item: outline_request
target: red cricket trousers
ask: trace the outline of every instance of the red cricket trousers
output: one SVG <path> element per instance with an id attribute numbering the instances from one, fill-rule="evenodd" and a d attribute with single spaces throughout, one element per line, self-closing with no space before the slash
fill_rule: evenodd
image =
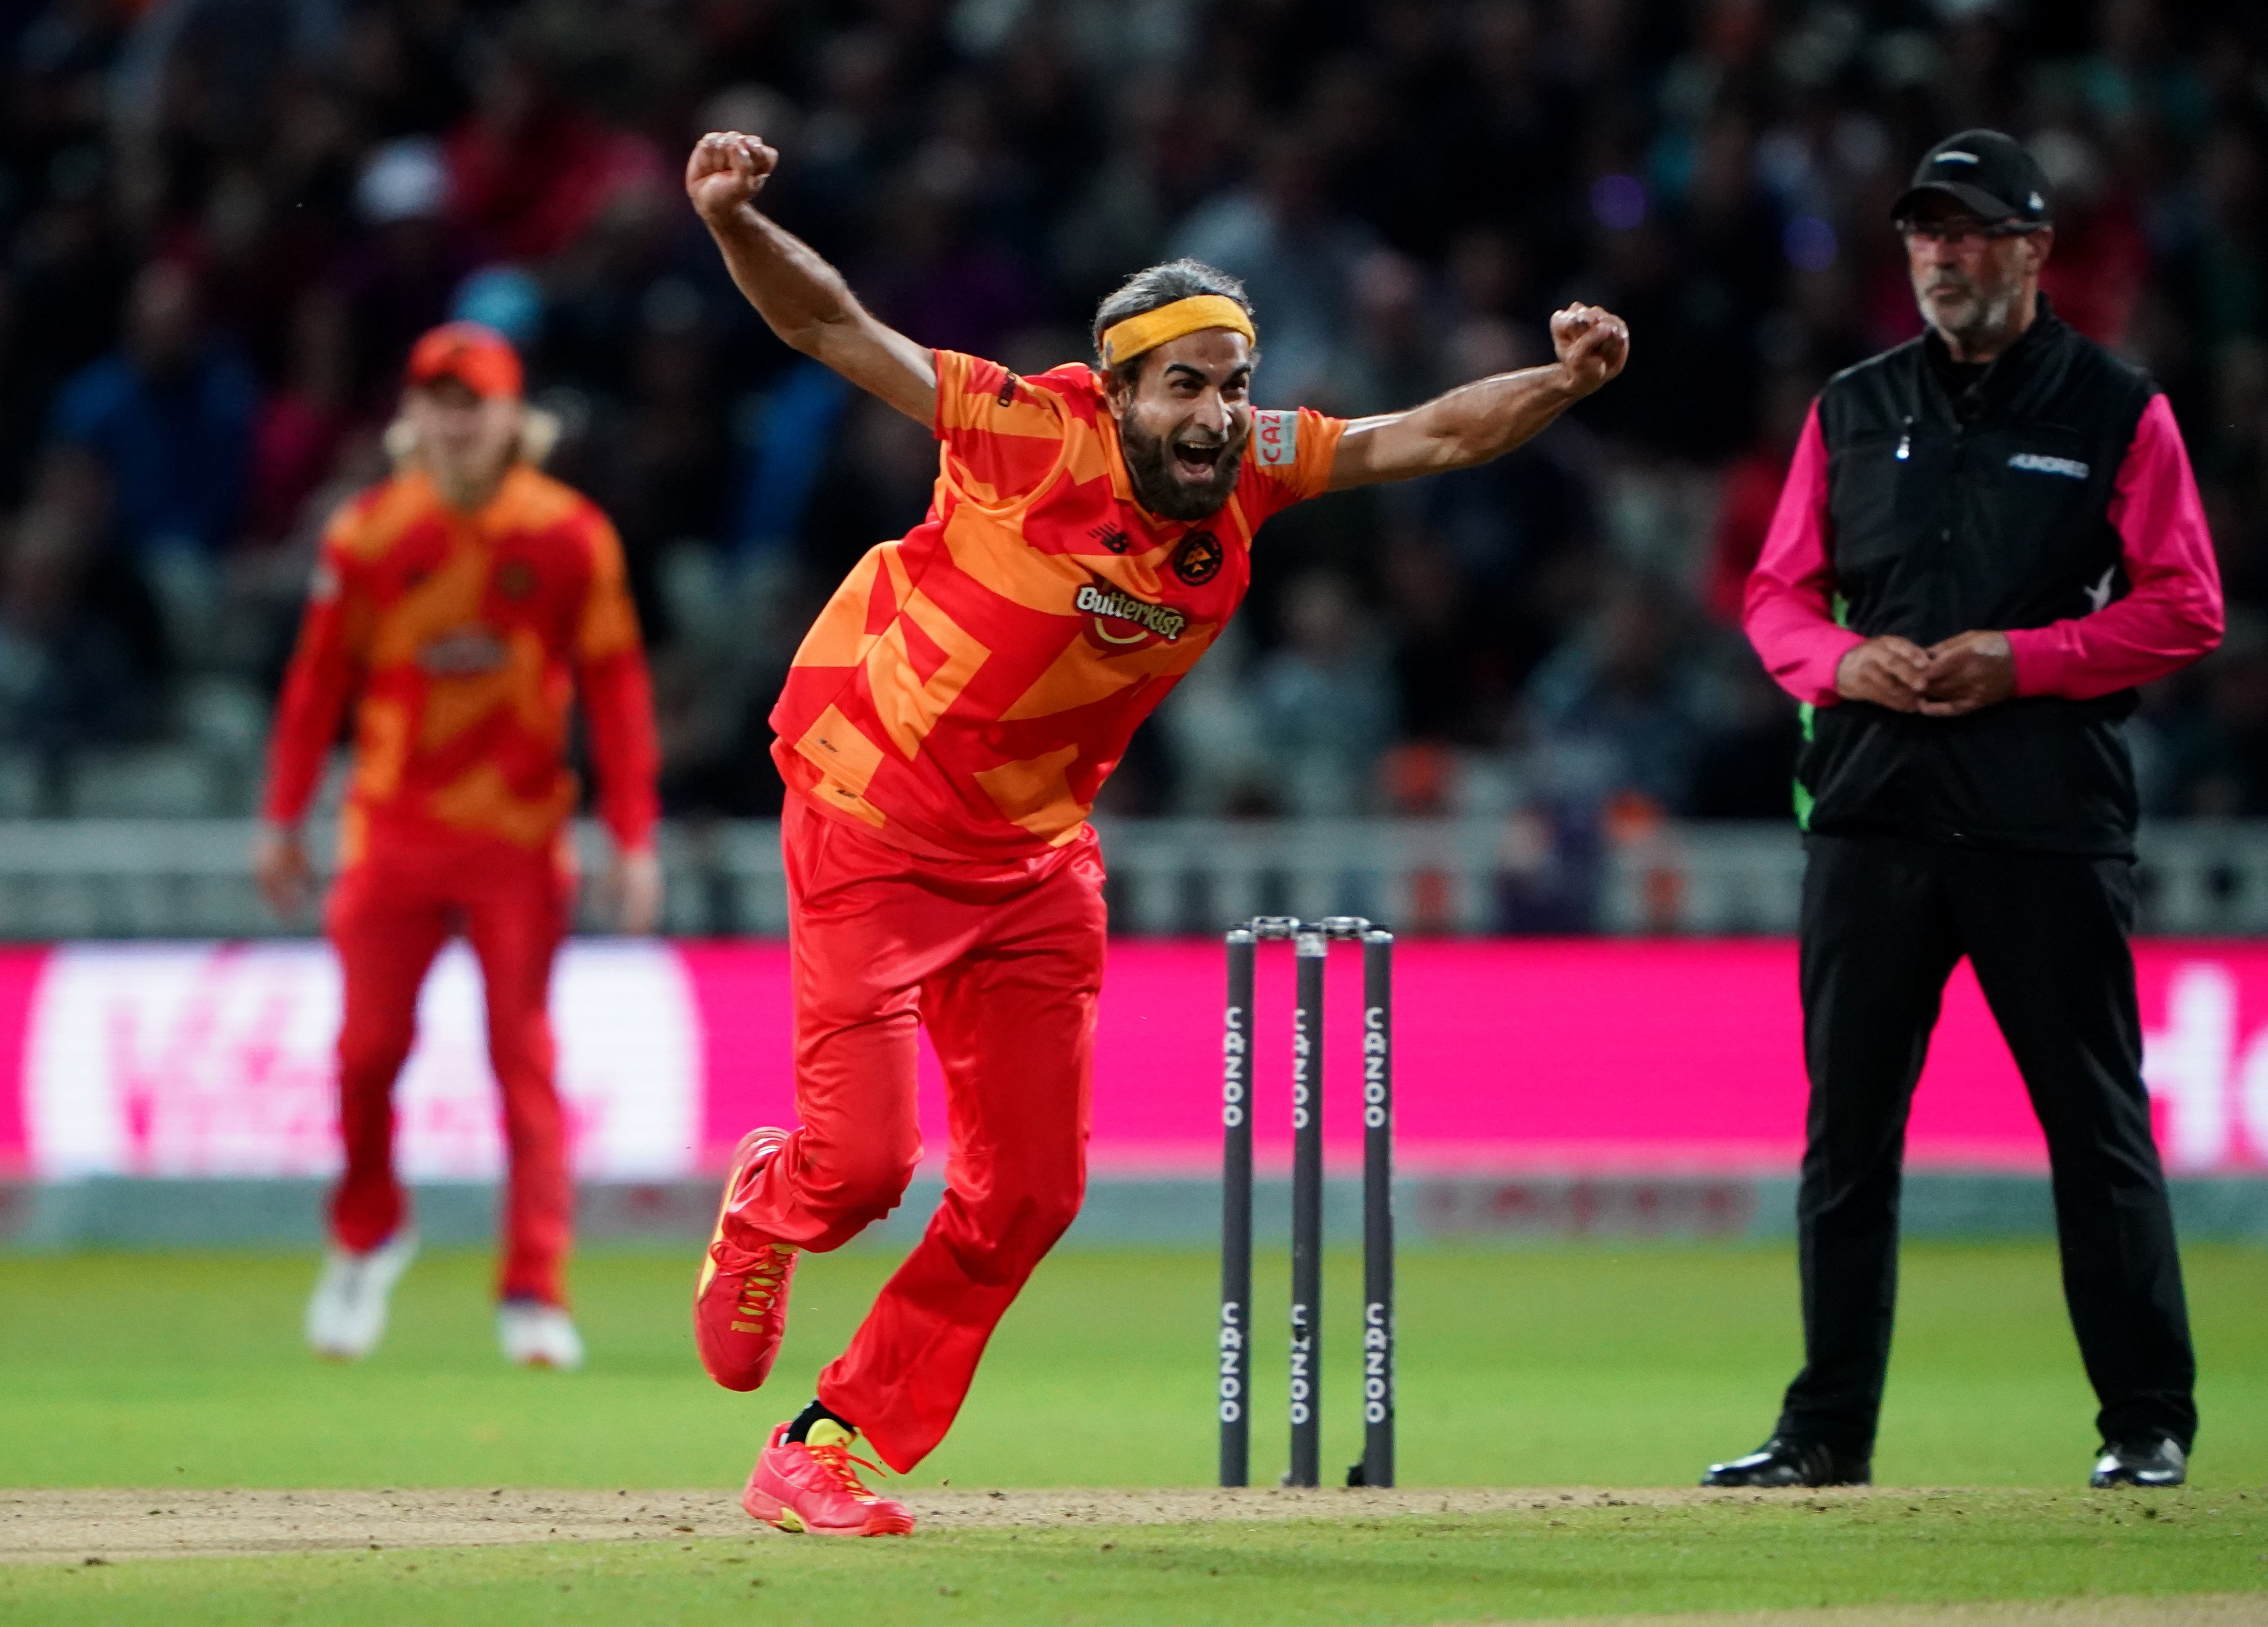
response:
<path id="1" fill-rule="evenodd" d="M 419 990 L 435 957 L 453 932 L 464 932 L 482 968 L 490 1056 L 500 1090 L 509 1167 L 499 1295 L 564 1305 L 562 1266 L 571 1234 L 572 1195 L 547 1004 L 551 965 L 566 929 L 571 880 L 549 845 L 533 851 L 501 843 L 372 845 L 340 877 L 329 901 L 326 923 L 343 971 L 344 1012 L 337 1049 L 345 1167 L 329 1209 L 333 1235 L 347 1249 L 364 1252 L 387 1240 L 403 1221 L 407 1196 L 394 1170 L 394 1085 L 413 1044 Z"/>
<path id="2" fill-rule="evenodd" d="M 939 860 L 914 855 L 818 813 L 792 795 L 784 812 L 783 844 L 790 892 L 797 1100 L 801 1124 L 725 1217 L 726 1235 L 740 1248 L 771 1240 L 820 1252 L 836 1248 L 897 1206 L 923 1153 L 916 1112 L 917 1030 L 925 1026 L 944 1073 L 949 1129 L 945 1196 L 924 1236 L 886 1285 L 844 1354 L 822 1372 L 816 1395 L 829 1410 L 855 1423 L 893 1469 L 909 1471 L 944 1438 L 961 1406 L 990 1333 L 1034 1269 L 1076 1216 L 1084 1190 L 1094 1027 L 1106 950 L 1102 864 L 1092 838 L 1031 861 Z"/>

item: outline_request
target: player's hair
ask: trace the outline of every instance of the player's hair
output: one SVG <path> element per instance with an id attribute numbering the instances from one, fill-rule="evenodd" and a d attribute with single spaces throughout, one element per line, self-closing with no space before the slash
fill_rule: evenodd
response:
<path id="1" fill-rule="evenodd" d="M 1116 324 L 1188 298 L 1213 294 L 1231 299 L 1250 317 L 1253 309 L 1241 279 L 1196 259 L 1185 257 L 1152 266 L 1134 274 L 1100 303 L 1093 322 L 1092 336 L 1100 358 L 1102 335 Z M 1130 357 L 1109 371 L 1121 384 L 1130 387 L 1138 379 L 1145 353 Z"/>
<path id="2" fill-rule="evenodd" d="M 520 430 L 515 449 L 515 460 L 540 468 L 548 460 L 564 434 L 564 424 L 557 413 L 529 404 L 524 408 Z M 388 424 L 382 436 L 382 445 L 397 473 L 415 465 L 417 451 L 416 430 L 405 417 L 398 416 Z"/>

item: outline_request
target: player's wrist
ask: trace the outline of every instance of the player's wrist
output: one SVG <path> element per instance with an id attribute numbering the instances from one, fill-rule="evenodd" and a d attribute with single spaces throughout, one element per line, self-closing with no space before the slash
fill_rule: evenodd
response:
<path id="1" fill-rule="evenodd" d="M 1570 405 L 1587 397 L 1602 387 L 1606 380 L 1602 375 L 1587 375 L 1563 358 L 1556 363 L 1552 371 L 1554 375 L 1547 387 L 1549 394 L 1562 406 Z"/>
<path id="2" fill-rule="evenodd" d="M 1862 642 L 1847 648 L 1837 659 L 1834 674 L 1833 688 L 1837 696 L 1845 699 L 1864 699 L 1864 674 L 1869 658 L 1870 644 Z"/>
<path id="3" fill-rule="evenodd" d="M 724 202 L 696 202 L 696 212 L 713 232 L 721 235 L 739 235 L 754 232 L 759 225 L 759 214 L 755 206 L 755 195 L 751 194 Z"/>

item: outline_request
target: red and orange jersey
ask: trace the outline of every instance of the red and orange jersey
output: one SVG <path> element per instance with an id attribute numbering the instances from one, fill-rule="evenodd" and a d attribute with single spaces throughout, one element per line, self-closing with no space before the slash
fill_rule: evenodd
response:
<path id="1" fill-rule="evenodd" d="M 1260 411 L 1232 497 L 1216 515 L 1193 524 L 1157 519 L 1136 503 L 1100 379 L 1085 364 L 1067 364 L 1027 379 L 976 357 L 936 351 L 940 472 L 928 518 L 903 539 L 872 548 L 834 594 L 803 642 L 773 716 L 774 755 L 792 791 L 913 850 L 946 857 L 1026 858 L 1077 840 L 1101 783 L 1116 766 L 1135 729 L 1209 647 L 1247 592 L 1253 534 L 1272 513 L 1324 490 L 1344 422 L 1308 411 Z"/>
<path id="2" fill-rule="evenodd" d="M 341 843 L 350 864 L 372 842 L 483 837 L 531 849 L 555 842 L 576 803 L 578 785 L 566 763 L 571 706 L 578 695 L 586 713 L 605 821 L 624 849 L 648 846 L 657 813 L 658 755 L 650 687 L 618 541 L 604 514 L 573 490 L 525 465 L 514 467 L 488 504 L 474 514 L 448 508 L 425 475 L 412 469 L 343 504 L 328 526 L 272 739 L 266 815 L 288 823 L 304 814 L 345 707 L 355 706 L 355 763 Z"/>

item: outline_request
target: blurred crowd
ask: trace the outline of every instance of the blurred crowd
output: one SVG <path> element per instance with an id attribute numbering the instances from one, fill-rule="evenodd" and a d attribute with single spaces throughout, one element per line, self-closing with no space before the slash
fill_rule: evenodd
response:
<path id="1" fill-rule="evenodd" d="M 760 131 L 784 154 L 767 204 L 844 269 L 866 301 L 915 337 L 1033 370 L 1084 357 L 1095 301 L 1131 269 L 1189 253 L 1244 276 L 1263 331 L 1262 401 L 1366 414 L 1547 355 L 1545 313 L 1572 298 L 1606 303 L 1631 320 L 1635 354 L 1624 379 L 1519 453 L 1484 469 L 1303 505 L 1265 533 L 1248 614 L 1143 733 L 1108 794 L 1113 814 L 1504 814 L 1536 881 L 1523 919 L 1550 922 L 1553 865 L 1670 819 L 1786 817 L 1794 720 L 1737 635 L 1737 605 L 1808 399 L 1830 373 L 1918 331 L 1887 206 L 1932 140 L 1977 123 L 2022 135 L 2055 180 L 2058 236 L 2046 284 L 2059 312 L 2156 373 L 2173 399 L 2204 485 L 2232 607 L 2226 649 L 2148 696 L 2134 733 L 2153 813 L 2268 815 L 2268 11 L 2172 0 L 49 0 L 0 20 L 0 814 L 248 808 L 261 738 L 325 514 L 387 467 L 382 441 L 409 341 L 450 315 L 490 321 L 525 348 L 534 396 L 563 426 L 553 470 L 597 497 L 621 527 L 656 669 L 673 814 L 761 816 L 778 806 L 762 718 L 808 616 L 858 553 L 919 518 L 935 466 L 926 434 L 779 347 L 733 292 L 679 188 L 687 144 L 710 127 Z"/>

